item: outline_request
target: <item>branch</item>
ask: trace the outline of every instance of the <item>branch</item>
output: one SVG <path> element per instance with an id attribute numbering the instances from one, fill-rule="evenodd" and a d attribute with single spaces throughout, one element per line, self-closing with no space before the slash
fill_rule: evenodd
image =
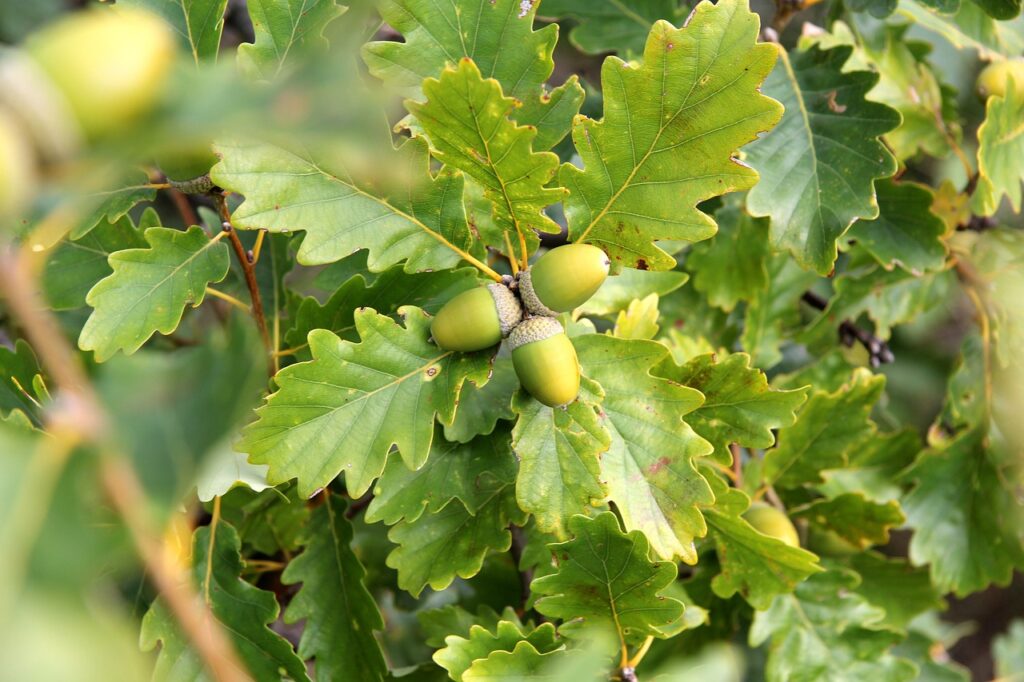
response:
<path id="1" fill-rule="evenodd" d="M 20 322 L 40 359 L 61 393 L 56 401 L 59 410 L 47 416 L 47 423 L 52 429 L 96 444 L 102 455 L 101 473 L 105 490 L 125 523 L 147 571 L 183 630 L 214 678 L 220 681 L 241 682 L 249 679 L 223 627 L 194 591 L 188 572 L 169 559 L 162 549 L 160 533 L 147 513 L 149 506 L 135 472 L 112 444 L 114 439 L 108 432 L 108 419 L 99 400 L 52 314 L 44 307 L 28 262 L 11 248 L 0 255 L 0 291 L 7 300 L 9 310 Z"/>
<path id="2" fill-rule="evenodd" d="M 845 320 L 840 323 L 838 331 L 841 342 L 848 347 L 853 345 L 855 341 L 860 343 L 869 353 L 871 367 L 876 368 L 883 364 L 894 363 L 895 357 L 887 343 L 873 334 L 860 328 L 850 320 Z M 812 292 L 808 291 L 803 294 L 802 300 L 806 303 L 818 310 L 823 311 L 828 307 L 828 301 Z"/>
<path id="3" fill-rule="evenodd" d="M 272 356 L 275 350 L 270 339 L 258 283 L 256 278 L 253 253 L 246 251 L 232 224 L 225 192 L 216 196 L 217 203 L 222 220 L 222 228 L 228 235 L 238 261 L 243 270 L 252 305 L 251 311 L 255 320 L 268 355 L 269 374 L 274 375 Z"/>

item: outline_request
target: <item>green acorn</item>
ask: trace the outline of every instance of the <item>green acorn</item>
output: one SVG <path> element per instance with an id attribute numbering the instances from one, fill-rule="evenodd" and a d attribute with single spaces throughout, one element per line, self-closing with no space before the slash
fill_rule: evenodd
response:
<path id="1" fill-rule="evenodd" d="M 116 133 L 153 108 L 158 100 L 175 58 L 176 44 L 173 33 L 162 19 L 150 12 L 104 7 L 71 14 L 31 36 L 25 43 L 26 52 L 63 95 L 87 139 Z"/>
<path id="2" fill-rule="evenodd" d="M 587 244 L 568 244 L 551 250 L 543 256 L 531 267 L 520 275 L 518 287 L 520 295 L 527 310 L 536 315 L 554 316 L 574 309 L 592 297 L 607 277 L 611 261 L 600 248 Z"/>
<path id="3" fill-rule="evenodd" d="M 819 528 L 812 525 L 808 533 L 808 548 L 820 556 L 840 558 L 853 555 L 862 552 L 862 548 L 851 542 L 832 530 L 823 528 Z"/>
<path id="4" fill-rule="evenodd" d="M 747 511 L 743 513 L 743 518 L 760 533 L 773 537 L 792 547 L 800 547 L 799 536 L 794 526 L 788 517 L 781 511 L 771 506 L 761 502 L 754 502 Z"/>
<path id="5" fill-rule="evenodd" d="M 995 61 L 982 70 L 977 79 L 978 94 L 984 99 L 990 96 L 1005 96 L 1008 81 L 1012 80 L 1018 93 L 1024 91 L 1024 58 L 1014 58 Z"/>
<path id="6" fill-rule="evenodd" d="M 218 157 L 214 154 L 209 143 L 190 143 L 183 148 L 167 149 L 158 154 L 155 160 L 157 165 L 171 182 L 183 183 L 208 175 L 213 165 L 218 162 Z"/>
<path id="7" fill-rule="evenodd" d="M 0 108 L 0 220 L 17 216 L 34 195 L 37 182 L 37 173 L 35 152 L 15 119 L 4 110 Z"/>
<path id="8" fill-rule="evenodd" d="M 486 286 L 473 289 L 460 293 L 445 304 L 435 317 L 431 326 L 431 333 L 436 344 L 444 350 L 468 352 L 480 350 L 496 345 L 522 320 L 522 308 L 518 299 L 504 284 L 493 283 Z"/>
<path id="9" fill-rule="evenodd" d="M 564 406 L 575 400 L 580 389 L 580 371 L 577 356 L 573 345 L 558 320 L 550 317 L 532 317 L 526 319 L 513 330 L 508 339 L 514 368 L 522 386 L 538 401 L 550 407 Z"/>

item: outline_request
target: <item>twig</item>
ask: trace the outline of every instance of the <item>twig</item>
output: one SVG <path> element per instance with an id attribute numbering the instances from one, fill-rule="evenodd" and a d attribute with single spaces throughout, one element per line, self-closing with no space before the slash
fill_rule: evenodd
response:
<path id="1" fill-rule="evenodd" d="M 740 446 L 736 443 L 731 443 L 729 446 L 730 451 L 733 460 L 732 465 L 733 480 L 737 488 L 741 488 L 743 483 L 743 478 L 741 456 Z"/>
<path id="2" fill-rule="evenodd" d="M 521 569 L 521 564 L 522 556 L 526 546 L 526 539 L 521 527 L 514 525 L 510 525 L 511 538 L 510 553 L 520 580 L 520 607 L 515 610 L 520 617 L 524 615 L 531 592 L 530 586 L 533 579 L 533 569 Z"/>
<path id="3" fill-rule="evenodd" d="M 251 311 L 255 320 L 268 355 L 268 361 L 274 351 L 269 334 L 253 261 L 247 253 L 231 222 L 231 218 L 227 203 L 226 194 L 220 193 L 216 198 L 220 214 L 223 221 L 222 226 L 229 237 L 239 263 L 242 268 L 252 303 Z M 269 361 L 269 370 L 273 375 L 273 363 Z"/>
<path id="4" fill-rule="evenodd" d="M 193 225 L 202 225 L 187 196 L 179 190 L 172 188 L 168 190 L 170 197 L 182 219 L 186 229 Z"/>
<path id="5" fill-rule="evenodd" d="M 43 305 L 28 262 L 13 250 L 0 254 L 0 291 L 8 301 L 8 309 L 21 324 L 40 359 L 60 392 L 56 402 L 58 410 L 49 416 L 48 423 L 57 433 L 75 434 L 78 438 L 96 443 L 101 451 L 101 477 L 105 490 L 125 523 L 147 571 L 183 630 L 214 678 L 220 681 L 241 682 L 249 679 L 225 631 L 195 592 L 187 571 L 169 559 L 162 549 L 160 534 L 147 514 L 149 506 L 135 472 L 120 453 L 112 447 L 107 425 L 108 421 L 100 402 L 54 318 Z"/>
<path id="6" fill-rule="evenodd" d="M 367 494 L 362 497 L 351 501 L 346 511 L 345 516 L 347 519 L 351 519 L 358 515 L 363 510 L 373 501 L 373 494 Z"/>
<path id="7" fill-rule="evenodd" d="M 208 286 L 205 288 L 205 293 L 225 301 L 230 304 L 243 310 L 249 312 L 249 306 L 247 306 L 241 301 L 235 297 Z"/>
<path id="8" fill-rule="evenodd" d="M 508 231 L 504 231 L 503 234 L 507 253 L 506 257 L 511 267 L 512 275 L 517 276 L 520 270 L 519 263 L 514 250 Z"/>
<path id="9" fill-rule="evenodd" d="M 895 358 L 887 343 L 873 334 L 860 328 L 850 320 L 844 320 L 839 324 L 838 331 L 841 342 L 849 347 L 857 340 L 869 353 L 871 366 L 876 368 L 883 364 L 893 363 Z M 828 301 L 810 291 L 803 293 L 802 300 L 818 310 L 824 311 L 828 306 Z"/>

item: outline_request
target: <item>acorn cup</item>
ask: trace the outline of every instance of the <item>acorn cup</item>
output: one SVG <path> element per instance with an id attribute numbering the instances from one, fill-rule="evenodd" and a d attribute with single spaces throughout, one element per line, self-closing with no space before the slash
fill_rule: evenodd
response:
<path id="1" fill-rule="evenodd" d="M 523 388 L 541 403 L 550 407 L 561 407 L 573 402 L 579 393 L 580 383 L 580 368 L 575 350 L 559 321 L 551 317 L 530 317 L 521 322 L 512 332 L 508 339 L 514 368 Z"/>
<path id="2" fill-rule="evenodd" d="M 437 314 L 431 325 L 431 333 L 436 344 L 444 350 L 467 352 L 482 350 L 497 344 L 512 331 L 522 318 L 522 308 L 518 298 L 504 284 L 493 283 L 484 287 L 480 287 L 460 293 L 445 304 Z"/>
<path id="3" fill-rule="evenodd" d="M 754 529 L 763 534 L 775 538 L 792 547 L 800 548 L 799 536 L 793 524 L 785 513 L 776 508 L 761 502 L 754 502 L 747 511 L 743 513 L 743 517 Z"/>
<path id="4" fill-rule="evenodd" d="M 520 296 L 529 313 L 554 317 L 559 313 L 571 311 L 591 298 L 608 276 L 610 259 L 600 248 L 587 244 L 568 244 L 553 249 L 537 260 L 535 264 L 520 274 L 518 285 Z"/>

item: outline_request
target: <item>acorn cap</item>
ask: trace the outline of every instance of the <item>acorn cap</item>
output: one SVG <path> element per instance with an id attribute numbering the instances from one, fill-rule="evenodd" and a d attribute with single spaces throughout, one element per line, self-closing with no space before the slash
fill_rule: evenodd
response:
<path id="1" fill-rule="evenodd" d="M 491 283 L 487 287 L 491 294 L 497 311 L 502 337 L 507 337 L 520 322 L 523 317 L 522 306 L 519 299 L 508 287 L 501 283 Z"/>
<path id="2" fill-rule="evenodd" d="M 532 267 L 521 273 L 519 282 L 520 294 L 528 310 L 534 314 L 552 316 L 572 310 L 590 299 L 606 279 L 610 268 L 610 258 L 599 248 L 589 244 L 568 244 L 551 250 L 538 259 Z"/>
<path id="3" fill-rule="evenodd" d="M 543 340 L 565 332 L 559 321 L 552 317 L 544 317 L 538 316 L 527 318 L 517 326 L 508 337 L 508 344 L 511 351 L 527 344 Z"/>

